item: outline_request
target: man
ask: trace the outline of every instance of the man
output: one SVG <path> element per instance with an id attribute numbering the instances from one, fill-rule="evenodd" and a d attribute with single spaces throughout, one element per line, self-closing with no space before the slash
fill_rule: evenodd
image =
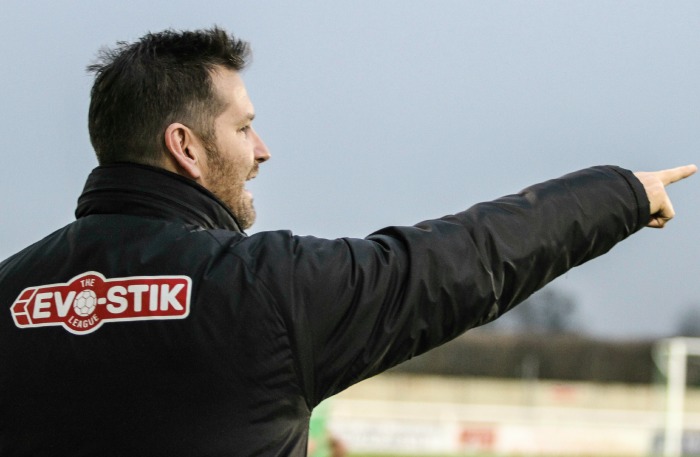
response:
<path id="1" fill-rule="evenodd" d="M 601 254 L 643 226 L 663 227 L 674 213 L 663 186 L 694 173 L 694 166 L 636 175 L 614 166 L 583 170 L 457 214 L 407 227 L 389 227 L 361 239 L 322 240 L 279 231 L 247 236 L 242 232 L 256 220 L 253 200 L 245 185 L 271 155 L 252 125 L 255 113 L 240 75 L 248 54 L 248 45 L 217 29 L 153 34 L 104 54 L 96 66 L 89 113 L 90 134 L 100 165 L 90 174 L 76 211 L 77 220 L 0 263 L 0 455 L 305 456 L 310 412 L 319 402 L 349 386 L 456 337 L 467 329 L 493 320 L 563 272 Z"/>

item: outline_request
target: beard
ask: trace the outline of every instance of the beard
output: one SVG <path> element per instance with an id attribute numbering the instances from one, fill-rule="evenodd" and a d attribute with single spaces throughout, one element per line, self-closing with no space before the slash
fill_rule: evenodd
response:
<path id="1" fill-rule="evenodd" d="M 216 146 L 210 145 L 206 148 L 209 165 L 208 189 L 224 203 L 233 214 L 242 231 L 250 228 L 256 220 L 256 213 L 251 195 L 245 190 L 245 182 L 257 174 L 258 166 L 257 162 L 244 178 L 237 179 L 241 174 L 234 163 L 223 158 Z"/>

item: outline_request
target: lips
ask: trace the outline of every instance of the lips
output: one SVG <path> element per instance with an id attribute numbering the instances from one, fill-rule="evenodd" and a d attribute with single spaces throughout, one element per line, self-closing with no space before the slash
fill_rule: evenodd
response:
<path id="1" fill-rule="evenodd" d="M 258 165 L 256 163 L 256 165 L 251 171 L 246 179 L 246 181 L 252 180 L 253 179 L 257 176 L 259 169 Z"/>

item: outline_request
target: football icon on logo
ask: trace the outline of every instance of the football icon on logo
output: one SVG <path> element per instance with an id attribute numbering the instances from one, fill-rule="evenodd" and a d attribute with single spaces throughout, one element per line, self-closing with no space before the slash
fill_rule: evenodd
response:
<path id="1" fill-rule="evenodd" d="M 87 289 L 80 292 L 75 299 L 73 307 L 75 312 L 80 316 L 86 317 L 92 314 L 95 309 L 97 302 L 97 298 L 95 293 L 91 289 Z"/>

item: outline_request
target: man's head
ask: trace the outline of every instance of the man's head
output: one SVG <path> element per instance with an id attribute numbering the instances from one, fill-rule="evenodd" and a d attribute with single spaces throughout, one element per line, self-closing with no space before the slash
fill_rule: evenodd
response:
<path id="1" fill-rule="evenodd" d="M 270 158 L 268 151 L 251 126 L 254 111 L 238 72 L 244 68 L 250 53 L 248 44 L 229 35 L 218 27 L 207 30 L 178 32 L 170 31 L 148 34 L 135 43 L 119 43 L 115 50 L 102 50 L 99 62 L 87 68 L 97 75 L 92 89 L 89 116 L 90 137 L 100 163 L 133 162 L 162 167 L 191 178 L 209 189 L 229 206 L 243 228 L 249 227 L 256 219 L 251 196 L 244 188 L 244 181 L 256 175 L 258 164 Z"/>

